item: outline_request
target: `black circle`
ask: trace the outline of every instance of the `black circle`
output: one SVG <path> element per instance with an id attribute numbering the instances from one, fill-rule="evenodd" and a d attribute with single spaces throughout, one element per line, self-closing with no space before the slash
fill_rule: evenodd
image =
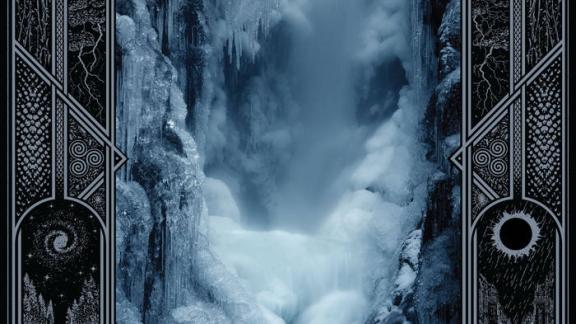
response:
<path id="1" fill-rule="evenodd" d="M 502 243 L 508 248 L 512 250 L 520 250 L 526 247 L 530 242 L 532 238 L 532 231 L 530 226 L 526 220 L 519 218 L 512 218 L 506 221 L 505 221 L 500 230 L 499 235 Z"/>

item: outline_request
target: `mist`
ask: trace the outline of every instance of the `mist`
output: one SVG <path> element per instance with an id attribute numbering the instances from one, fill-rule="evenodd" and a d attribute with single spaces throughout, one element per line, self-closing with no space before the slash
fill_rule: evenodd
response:
<path id="1" fill-rule="evenodd" d="M 420 131 L 429 90 L 424 79 L 432 67 L 424 65 L 422 55 L 430 55 L 430 35 L 421 32 L 420 0 L 210 0 L 159 2 L 124 0 L 116 19 L 118 48 L 122 61 L 117 72 L 119 93 L 118 130 L 120 147 L 131 158 L 117 182 L 117 299 L 120 323 L 303 324 L 362 324 L 376 310 L 385 309 L 390 292 L 413 286 L 417 271 L 409 266 L 398 270 L 399 259 L 418 260 L 421 232 L 416 230 L 426 204 L 427 182 L 434 170 L 426 161 Z"/>
<path id="2" fill-rule="evenodd" d="M 362 323 L 373 298 L 374 286 L 392 273 L 394 264 L 390 263 L 408 232 L 419 219 L 423 204 L 425 180 L 428 171 L 417 131 L 423 108 L 417 105 L 422 99 L 411 74 L 418 68 L 411 60 L 411 3 L 404 1 L 375 0 L 371 1 L 325 0 L 313 1 L 280 1 L 270 8 L 269 2 L 244 0 L 231 4 L 209 2 L 208 30 L 213 29 L 204 79 L 203 97 L 196 107 L 197 132 L 207 178 L 204 186 L 209 216 L 209 241 L 217 257 L 238 277 L 272 323 Z"/>

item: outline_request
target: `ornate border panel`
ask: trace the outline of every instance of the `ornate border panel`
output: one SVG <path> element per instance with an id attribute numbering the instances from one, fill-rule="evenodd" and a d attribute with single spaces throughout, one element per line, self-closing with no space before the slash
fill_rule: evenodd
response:
<path id="1" fill-rule="evenodd" d="M 567 162 L 567 61 L 566 52 L 567 26 L 567 0 L 544 1 L 534 0 L 463 0 L 462 13 L 463 49 L 463 117 L 460 149 L 452 156 L 452 161 L 462 172 L 463 323 L 568 323 L 567 294 L 568 229 L 567 200 L 568 177 Z"/>
<path id="2" fill-rule="evenodd" d="M 9 278 L 9 322 L 16 323 L 114 323 L 114 232 L 115 172 L 127 159 L 115 146 L 114 71 L 114 0 L 10 0 L 8 5 L 10 25 L 9 36 L 9 77 L 12 81 L 9 90 L 9 156 L 8 161 L 10 198 L 8 202 Z"/>

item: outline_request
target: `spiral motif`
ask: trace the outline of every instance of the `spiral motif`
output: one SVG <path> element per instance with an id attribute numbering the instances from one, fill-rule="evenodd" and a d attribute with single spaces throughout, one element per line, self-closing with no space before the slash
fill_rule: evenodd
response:
<path id="1" fill-rule="evenodd" d="M 86 143 L 80 140 L 74 140 L 70 145 L 69 150 L 72 160 L 69 166 L 70 171 L 72 175 L 77 177 L 81 177 L 87 174 L 93 168 L 101 166 L 105 158 L 103 153 L 99 150 L 94 148 L 90 149 L 89 148 Z"/>
<path id="2" fill-rule="evenodd" d="M 479 149 L 474 153 L 473 160 L 476 165 L 480 167 L 483 167 L 488 165 L 491 161 L 491 157 L 489 152 L 485 149 Z"/>
<path id="3" fill-rule="evenodd" d="M 89 151 L 88 152 L 85 157 L 86 160 L 90 166 L 95 167 L 99 166 L 104 160 L 104 157 L 101 151 L 94 149 L 93 149 Z"/>
<path id="4" fill-rule="evenodd" d="M 86 163 L 83 160 L 77 159 L 70 164 L 70 170 L 73 175 L 78 176 L 82 176 L 88 171 L 88 167 Z"/>
<path id="5" fill-rule="evenodd" d="M 494 140 L 490 145 L 490 152 L 491 150 L 493 156 L 497 158 L 500 158 L 505 156 L 508 152 L 508 147 L 505 141 L 501 140 Z"/>
<path id="6" fill-rule="evenodd" d="M 54 256 L 65 254 L 71 252 L 75 248 L 77 243 L 74 238 L 72 233 L 68 233 L 63 230 L 54 230 L 49 233 L 45 236 L 44 244 L 46 251 L 50 254 Z"/>
<path id="7" fill-rule="evenodd" d="M 69 200 L 51 200 L 38 205 L 30 212 L 30 216 L 23 221 L 21 237 L 27 239 L 22 251 L 30 261 L 35 260 L 40 266 L 48 271 L 54 270 L 60 272 L 71 268 L 75 268 L 86 260 L 86 255 L 96 255 L 99 246 L 100 226 L 95 214 L 86 207 Z"/>
<path id="8" fill-rule="evenodd" d="M 71 143 L 69 149 L 70 154 L 74 157 L 79 158 L 83 157 L 86 154 L 87 148 L 86 144 L 83 142 L 78 140 Z"/>
<path id="9" fill-rule="evenodd" d="M 495 159 L 490 163 L 489 168 L 490 172 L 495 176 L 503 176 L 507 171 L 507 166 L 506 162 L 502 159 Z"/>

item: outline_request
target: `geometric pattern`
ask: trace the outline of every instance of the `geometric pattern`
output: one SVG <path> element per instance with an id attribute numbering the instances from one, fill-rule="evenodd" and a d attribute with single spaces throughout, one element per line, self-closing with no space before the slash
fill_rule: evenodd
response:
<path id="1" fill-rule="evenodd" d="M 8 288 L 9 300 L 13 301 L 9 314 L 9 323 L 112 323 L 114 319 L 114 233 L 115 173 L 127 159 L 115 146 L 114 58 L 114 0 L 9 0 L 9 23 L 15 27 L 8 31 L 10 72 L 9 105 L 9 133 L 8 184 L 11 189 L 8 196 L 9 254 L 7 269 L 10 278 Z"/>
<path id="2" fill-rule="evenodd" d="M 463 38 L 462 59 L 462 115 L 461 146 L 450 159 L 462 172 L 462 215 L 463 323 L 567 323 L 567 310 L 564 306 L 567 299 L 566 270 L 568 233 L 565 225 L 567 188 L 567 125 L 564 121 L 567 116 L 564 84 L 566 65 L 564 59 L 566 32 L 566 1 L 510 0 L 475 0 L 462 2 Z"/>
<path id="3" fill-rule="evenodd" d="M 52 110 L 50 90 L 50 86 L 45 82 L 22 60 L 16 58 L 16 92 L 15 105 L 21 108 L 15 111 L 16 126 L 15 130 L 16 142 L 16 168 L 15 179 L 17 183 L 16 188 L 16 210 L 17 216 L 21 216 L 34 202 L 50 197 L 52 188 L 52 159 L 51 134 Z"/>
<path id="4" fill-rule="evenodd" d="M 510 146 L 509 119 L 507 114 L 502 119 L 472 146 L 473 170 L 475 178 L 481 188 L 482 187 L 492 199 L 508 196 L 510 191 L 510 156 L 509 152 Z"/>
<path id="5" fill-rule="evenodd" d="M 80 197 L 86 189 L 90 189 L 90 185 L 95 181 L 103 176 L 105 172 L 105 146 L 92 136 L 87 130 L 83 128 L 80 122 L 69 116 L 68 120 L 68 149 L 65 153 L 67 157 L 68 165 L 67 164 L 68 194 L 72 197 Z"/>
<path id="6" fill-rule="evenodd" d="M 527 108 L 526 115 L 526 134 L 527 138 L 526 159 L 526 195 L 538 200 L 549 206 L 557 217 L 561 217 L 562 171 L 562 128 L 561 67 L 561 58 L 556 58 L 526 89 Z"/>

